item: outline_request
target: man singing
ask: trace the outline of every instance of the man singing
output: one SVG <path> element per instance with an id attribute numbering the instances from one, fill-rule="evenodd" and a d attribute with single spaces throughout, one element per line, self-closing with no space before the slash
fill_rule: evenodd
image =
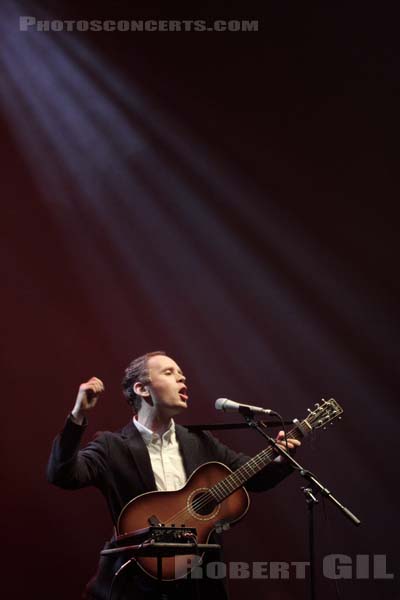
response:
<path id="1" fill-rule="evenodd" d="M 174 491 L 183 487 L 192 473 L 205 462 L 218 461 L 234 471 L 250 459 L 243 454 L 237 453 L 221 443 L 208 432 L 193 432 L 175 423 L 173 419 L 187 408 L 189 397 L 185 376 L 177 363 L 161 351 L 148 353 L 132 361 L 126 369 L 122 384 L 124 393 L 133 410 L 133 419 L 119 432 L 101 432 L 85 448 L 79 449 L 87 423 L 87 415 L 95 406 L 104 389 L 102 381 L 95 377 L 80 385 L 74 408 L 66 421 L 64 428 L 54 441 L 48 465 L 48 481 L 65 489 L 76 489 L 91 485 L 97 487 L 105 497 L 115 527 L 122 509 L 134 498 L 148 491 Z M 116 576 L 117 572 L 130 556 L 118 554 L 102 557 L 96 575 L 89 583 L 84 597 L 91 600 L 138 600 L 164 597 L 175 600 L 197 598 L 216 593 L 222 598 L 227 598 L 224 581 L 204 577 L 198 580 L 183 579 L 163 583 L 161 590 L 157 581 L 145 574 L 133 561 Z M 279 457 L 246 483 L 247 491 L 262 491 L 271 489 L 293 470 L 285 460 Z M 289 451 L 294 451 L 301 442 L 291 438 L 287 440 Z M 283 430 L 276 437 L 279 446 L 286 449 Z M 110 548 L 115 545 L 112 539 L 105 547 Z"/>

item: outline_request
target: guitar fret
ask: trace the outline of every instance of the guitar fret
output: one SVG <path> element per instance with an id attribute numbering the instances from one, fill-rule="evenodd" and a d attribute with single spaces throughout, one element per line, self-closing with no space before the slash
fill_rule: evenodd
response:
<path id="1" fill-rule="evenodd" d="M 273 460 L 274 452 L 273 447 L 268 447 L 245 463 L 234 472 L 229 475 L 224 479 L 216 484 L 210 489 L 211 493 L 215 494 L 218 501 L 221 502 L 239 488 L 243 486 L 246 482 L 268 465 Z M 297 427 L 288 432 L 287 437 L 297 438 L 302 436 L 302 432 L 300 428 Z"/>
<path id="2" fill-rule="evenodd" d="M 221 487 L 221 490 L 222 498 L 226 498 L 229 495 L 229 490 L 226 482 L 226 478 L 217 484 Z M 225 492 L 227 492 L 228 490 L 228 493 Z"/>
<path id="3" fill-rule="evenodd" d="M 220 495 L 216 489 L 217 486 L 214 486 L 214 488 L 210 488 L 209 491 L 209 492 L 213 498 L 215 500 L 219 503 L 221 500 L 221 499 Z"/>

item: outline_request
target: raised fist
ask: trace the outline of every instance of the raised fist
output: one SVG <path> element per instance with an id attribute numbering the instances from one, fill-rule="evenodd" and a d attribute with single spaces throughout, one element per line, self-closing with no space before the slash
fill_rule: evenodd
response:
<path id="1" fill-rule="evenodd" d="M 102 381 L 96 377 L 92 377 L 86 382 L 81 384 L 76 398 L 75 405 L 72 411 L 72 415 L 77 422 L 82 422 L 85 412 L 92 409 L 97 403 L 99 396 L 104 390 L 104 385 Z"/>

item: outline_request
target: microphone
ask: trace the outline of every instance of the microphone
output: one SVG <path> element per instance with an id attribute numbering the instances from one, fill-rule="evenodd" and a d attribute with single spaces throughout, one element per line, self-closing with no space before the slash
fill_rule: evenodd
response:
<path id="1" fill-rule="evenodd" d="M 243 414 L 247 414 L 251 413 L 258 414 L 277 414 L 271 409 L 266 409 L 259 407 L 238 403 L 226 398 L 218 398 L 215 403 L 216 410 L 221 410 L 225 412 L 239 412 Z"/>

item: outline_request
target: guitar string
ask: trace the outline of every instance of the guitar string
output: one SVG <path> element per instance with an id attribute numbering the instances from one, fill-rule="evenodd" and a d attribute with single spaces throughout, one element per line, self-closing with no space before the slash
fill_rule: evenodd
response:
<path id="1" fill-rule="evenodd" d="M 259 467 L 263 468 L 268 465 L 271 460 L 274 453 L 273 447 L 269 446 L 242 466 L 212 487 L 216 488 L 218 485 L 223 494 L 228 493 L 224 498 L 215 498 L 209 490 L 203 494 L 199 500 L 194 502 L 191 507 L 196 513 L 212 501 L 216 499 L 219 504 L 221 502 L 243 485 L 243 483 L 237 474 L 238 470 L 244 474 L 254 476 L 260 469 Z M 191 514 L 186 507 L 168 519 L 169 523 L 174 521 L 179 517 Z M 301 432 L 296 428 L 287 433 L 287 435 L 292 437 L 300 434 Z M 254 473 L 251 472 L 255 466 L 256 468 Z M 267 457 L 268 462 L 265 461 Z M 232 481 L 233 485 L 230 483 Z"/>
<path id="2" fill-rule="evenodd" d="M 271 462 L 274 451 L 273 447 L 269 446 L 225 478 L 219 482 L 213 485 L 211 489 L 206 491 L 199 499 L 191 504 L 191 509 L 197 512 L 209 504 L 210 502 L 215 501 L 219 504 L 243 485 L 240 478 L 241 474 L 250 475 L 249 479 L 261 469 L 259 467 L 263 468 Z M 167 519 L 166 522 L 172 522 L 187 515 L 192 516 L 187 507 L 185 507 Z M 301 426 L 304 422 L 297 424 L 297 427 L 288 432 L 286 437 L 295 437 L 302 435 Z M 214 497 L 211 491 L 212 488 L 219 488 L 226 497 L 218 498 L 219 490 L 217 490 L 217 497 Z M 251 470 L 255 467 L 255 472 L 251 474 Z M 239 471 L 241 471 L 240 475 L 235 474 Z M 310 414 L 306 420 L 310 419 Z M 264 461 L 267 457 L 268 462 Z M 248 472 L 250 469 L 250 474 Z"/>
<path id="3" fill-rule="evenodd" d="M 232 483 L 224 482 L 219 482 L 212 487 L 216 488 L 218 486 L 221 491 L 217 490 L 215 495 L 209 490 L 200 496 L 202 497 L 191 504 L 191 508 L 194 512 L 198 512 L 208 504 L 211 502 L 215 501 L 219 504 L 243 485 L 240 479 L 236 477 L 231 477 Z M 180 518 L 187 516 L 192 516 L 187 507 L 186 507 L 168 519 L 168 522 L 173 522 Z M 267 464 L 263 461 L 259 464 L 263 467 Z M 222 492 L 223 497 L 219 496 Z M 254 472 L 251 476 L 255 474 Z"/>
<path id="4" fill-rule="evenodd" d="M 256 474 L 260 469 L 259 467 L 263 468 L 270 463 L 274 454 L 274 448 L 269 446 L 225 478 L 216 484 L 210 489 L 219 487 L 225 496 L 226 491 L 228 494 L 223 498 L 215 498 L 210 490 L 201 495 L 201 498 L 190 505 L 193 511 L 197 512 L 213 501 L 220 503 L 228 497 L 243 485 L 239 477 L 236 473 L 241 470 L 244 475 L 250 469 L 250 477 Z M 189 510 L 185 507 L 168 519 L 168 522 L 172 522 L 186 515 L 191 516 Z M 299 426 L 298 426 L 287 433 L 287 437 L 295 437 L 302 436 L 302 432 Z M 253 466 L 258 468 L 252 473 Z M 264 460 L 268 457 L 268 463 Z M 232 481 L 233 485 L 229 482 L 227 480 Z"/>
<path id="5" fill-rule="evenodd" d="M 203 494 L 199 500 L 192 503 L 191 507 L 196 513 L 203 508 L 211 501 L 215 500 L 219 503 L 221 502 L 243 485 L 239 477 L 236 473 L 241 470 L 243 474 L 250 469 L 250 477 L 256 474 L 260 470 L 258 467 L 264 468 L 271 460 L 274 453 L 273 447 L 269 446 L 247 462 L 225 478 L 216 484 L 213 485 L 214 488 L 218 486 L 222 489 L 222 492 L 229 493 L 223 498 L 215 498 L 209 490 Z M 177 517 L 181 517 L 191 514 L 186 507 L 167 519 L 170 522 L 176 521 Z M 287 433 L 288 436 L 293 437 L 302 433 L 296 428 Z M 257 467 L 254 473 L 251 473 L 253 466 Z M 233 481 L 233 488 L 230 482 L 228 484 L 227 480 Z M 264 458 L 269 458 L 267 463 Z"/>
<path id="6" fill-rule="evenodd" d="M 235 471 L 219 482 L 211 487 L 214 488 L 219 486 L 222 492 L 225 497 L 220 498 L 213 496 L 212 492 L 208 490 L 202 494 L 200 499 L 192 503 L 191 507 L 194 512 L 198 512 L 208 504 L 213 501 L 217 501 L 218 504 L 223 501 L 243 485 L 241 480 L 237 474 L 236 476 L 237 471 L 241 471 L 251 477 L 259 471 L 258 467 L 253 474 L 251 471 L 254 466 L 263 468 L 269 464 L 273 455 L 273 448 L 269 447 L 261 452 L 261 453 L 240 467 Z M 190 516 L 189 510 L 185 507 L 167 519 L 167 522 L 175 522 L 179 516 L 179 518 L 187 515 Z M 265 458 L 269 458 L 268 462 L 266 462 Z M 228 483 L 227 480 L 233 481 Z M 250 467 L 249 463 L 252 463 Z M 246 472 L 250 470 L 250 473 Z"/>

